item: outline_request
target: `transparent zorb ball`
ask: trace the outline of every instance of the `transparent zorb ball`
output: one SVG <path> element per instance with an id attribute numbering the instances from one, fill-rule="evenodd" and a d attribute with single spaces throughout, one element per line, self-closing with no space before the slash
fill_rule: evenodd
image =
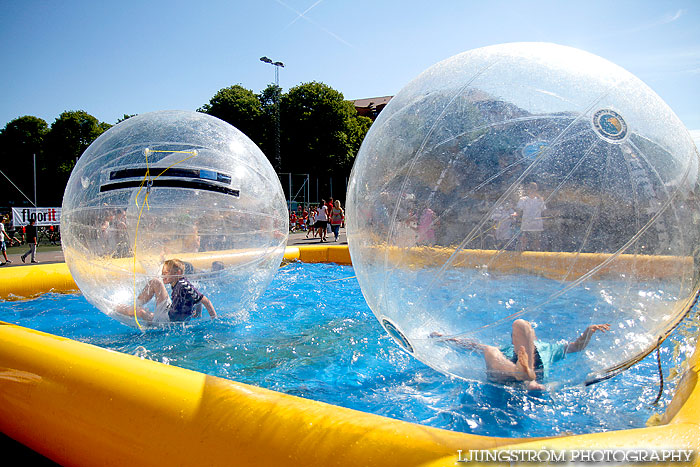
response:
<path id="1" fill-rule="evenodd" d="M 288 236 L 288 215 L 282 188 L 275 171 L 259 148 L 244 134 L 229 124 L 206 114 L 188 111 L 160 111 L 132 117 L 111 128 L 93 142 L 80 158 L 72 172 L 64 195 L 61 223 L 63 251 L 72 275 L 85 297 L 103 312 L 128 324 L 142 326 L 137 318 L 116 311 L 119 307 L 135 305 L 136 297 L 151 279 L 159 277 L 164 261 L 175 258 L 184 264 L 186 278 L 213 303 L 219 317 L 238 316 L 245 313 L 268 285 L 282 260 Z"/>
<path id="2" fill-rule="evenodd" d="M 434 65 L 401 90 L 382 111 L 363 142 L 350 179 L 346 211 L 350 254 L 365 298 L 382 325 L 402 348 L 433 368 L 459 378 L 484 381 L 494 376 L 484 356 L 484 346 L 496 347 L 510 362 L 516 362 L 511 334 L 516 320 L 523 320 L 533 328 L 543 361 L 538 378 L 554 383 L 590 382 L 612 375 L 649 353 L 686 313 L 697 289 L 698 191 L 698 153 L 686 129 L 669 107 L 645 84 L 625 70 L 601 58 L 576 49 L 545 43 L 515 43 L 475 49 Z M 584 349 L 569 346 L 592 324 L 611 324 L 609 332 L 594 332 Z"/>

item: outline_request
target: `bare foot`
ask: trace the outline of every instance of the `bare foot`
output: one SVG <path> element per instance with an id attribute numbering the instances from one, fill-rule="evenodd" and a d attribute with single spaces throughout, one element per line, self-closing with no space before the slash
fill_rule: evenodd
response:
<path id="1" fill-rule="evenodd" d="M 532 391 L 541 391 L 545 390 L 545 386 L 541 384 L 534 380 L 533 380 L 526 382 L 526 386 L 527 390 Z"/>
<path id="2" fill-rule="evenodd" d="M 517 352 L 518 358 L 516 364 L 520 371 L 520 375 L 516 375 L 516 379 L 523 381 L 534 381 L 536 377 L 534 370 L 530 367 L 529 360 L 525 347 L 521 346 Z"/>

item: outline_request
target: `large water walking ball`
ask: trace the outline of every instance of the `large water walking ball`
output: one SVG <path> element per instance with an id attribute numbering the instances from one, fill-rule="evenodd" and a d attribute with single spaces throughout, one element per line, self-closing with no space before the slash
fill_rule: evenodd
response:
<path id="1" fill-rule="evenodd" d="M 573 48 L 543 43 L 514 43 L 471 50 L 432 66 L 401 90 L 380 114 L 363 143 L 353 169 L 347 199 L 348 240 L 354 268 L 366 300 L 384 328 L 403 349 L 439 371 L 468 380 L 513 381 L 523 376 L 517 364 L 522 329 L 530 330 L 537 340 L 533 356 L 538 378 L 546 383 L 590 383 L 612 376 L 649 354 L 686 314 L 698 287 L 699 175 L 698 154 L 687 130 L 661 98 L 629 72 L 597 56 Z M 611 324 L 608 332 L 598 331 L 577 340 L 590 325 Z"/>
<path id="2" fill-rule="evenodd" d="M 132 117 L 111 128 L 94 141 L 80 158 L 72 172 L 64 195 L 61 223 L 62 243 L 66 261 L 73 277 L 86 298 L 103 312 L 128 324 L 141 326 L 150 324 L 123 310 L 140 306 L 136 299 L 149 280 L 160 276 L 165 260 L 178 259 L 184 264 L 186 278 L 212 302 L 219 317 L 238 316 L 245 313 L 270 282 L 283 257 L 288 235 L 288 213 L 282 189 L 276 173 L 262 152 L 248 137 L 226 122 L 202 113 L 187 111 L 160 111 Z M 153 313 L 155 299 L 144 308 Z"/>

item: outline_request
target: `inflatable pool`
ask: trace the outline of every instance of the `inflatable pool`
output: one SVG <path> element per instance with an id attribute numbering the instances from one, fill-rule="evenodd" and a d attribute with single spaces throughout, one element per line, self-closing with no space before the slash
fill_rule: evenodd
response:
<path id="1" fill-rule="evenodd" d="M 584 451 L 595 460 L 596 453 L 638 452 L 667 464 L 700 449 L 700 390 L 698 383 L 700 352 L 697 347 L 668 407 L 655 427 L 552 438 L 491 438 L 447 431 L 395 420 L 270 391 L 123 354 L 12 325 L 0 325 L 0 431 L 53 461 L 66 465 L 352 465 L 441 466 L 470 461 L 470 465 L 491 465 L 508 464 L 507 456 L 488 458 L 482 452 L 529 453 L 538 461 L 551 460 L 564 453 L 574 460 Z M 28 297 L 50 291 L 67 291 L 77 289 L 64 263 L 0 270 L 0 298 Z M 341 246 L 288 247 L 284 259 L 311 262 L 351 263 L 347 248 Z M 686 465 L 699 465 L 696 453 Z"/>

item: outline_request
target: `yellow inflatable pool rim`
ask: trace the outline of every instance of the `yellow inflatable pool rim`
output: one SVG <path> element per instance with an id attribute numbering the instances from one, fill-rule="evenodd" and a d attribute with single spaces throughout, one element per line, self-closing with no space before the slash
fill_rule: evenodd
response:
<path id="1" fill-rule="evenodd" d="M 660 464 L 700 465 L 697 451 L 700 447 L 700 352 L 697 347 L 669 405 L 654 427 L 549 438 L 495 438 L 458 433 L 390 419 L 263 389 L 143 359 L 9 324 L 0 324 L 0 431 L 59 464 L 94 466 L 212 465 L 288 466 L 402 466 L 509 465 L 504 457 L 467 462 L 473 450 L 494 450 L 504 452 L 571 452 L 586 450 L 692 451 L 692 461 L 685 463 L 662 458 Z M 0 298 L 9 299 L 32 296 L 49 291 L 76 290 L 65 263 L 0 269 Z M 286 260 L 351 264 L 347 247 L 341 246 L 287 247 Z"/>

